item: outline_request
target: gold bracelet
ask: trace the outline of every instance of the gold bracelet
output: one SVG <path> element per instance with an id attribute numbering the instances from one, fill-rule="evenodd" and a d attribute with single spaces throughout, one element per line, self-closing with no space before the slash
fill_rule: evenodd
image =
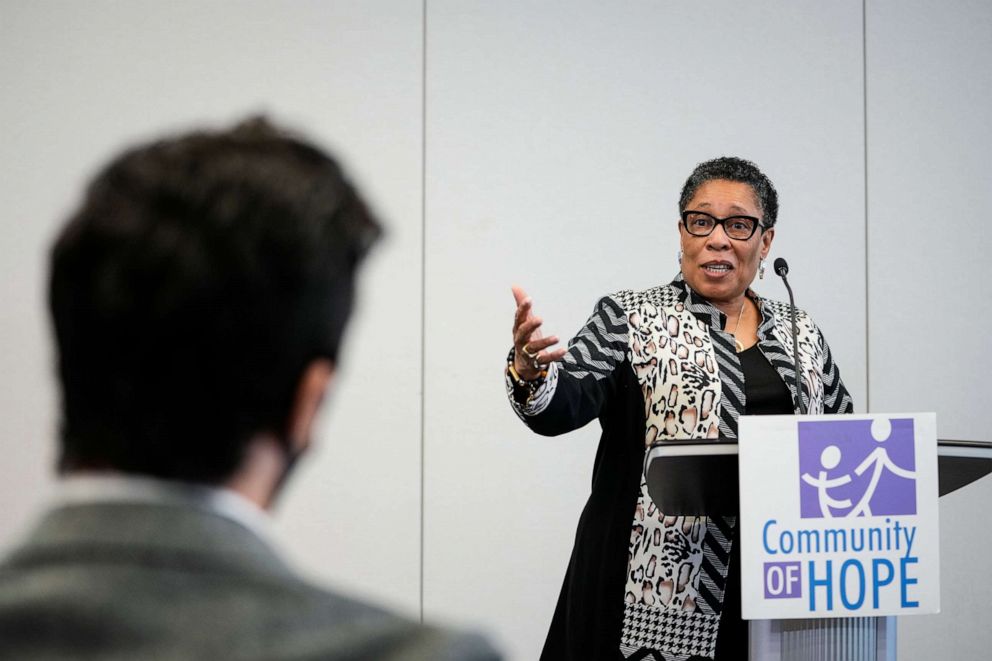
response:
<path id="1" fill-rule="evenodd" d="M 547 370 L 542 370 L 539 374 L 537 378 L 529 381 L 522 378 L 516 370 L 512 359 L 508 361 L 507 368 L 512 379 L 521 387 L 529 387 L 532 383 L 541 381 L 542 379 L 546 379 L 548 372 Z"/>

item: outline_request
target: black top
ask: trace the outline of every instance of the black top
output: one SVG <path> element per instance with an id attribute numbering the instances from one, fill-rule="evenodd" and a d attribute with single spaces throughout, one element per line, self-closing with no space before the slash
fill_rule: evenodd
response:
<path id="1" fill-rule="evenodd" d="M 738 354 L 744 375 L 745 395 L 746 404 L 744 414 L 749 415 L 790 415 L 794 413 L 790 392 L 778 373 L 761 352 L 757 344 Z"/>

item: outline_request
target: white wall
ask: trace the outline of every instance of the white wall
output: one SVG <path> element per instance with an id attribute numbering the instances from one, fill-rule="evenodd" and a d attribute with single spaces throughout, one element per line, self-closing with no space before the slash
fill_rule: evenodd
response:
<path id="1" fill-rule="evenodd" d="M 992 320 L 992 284 L 984 268 L 992 251 L 992 229 L 985 219 L 992 200 L 988 163 L 992 145 L 992 6 L 987 2 L 956 0 L 952 2 L 870 2 L 867 14 L 868 127 L 869 363 L 871 409 L 937 411 L 940 438 L 992 440 L 987 421 L 992 363 L 987 330 Z M 992 543 L 987 504 L 992 502 L 992 478 L 940 499 L 942 614 L 904 619 L 899 626 L 900 659 L 988 659 L 992 634 L 983 619 L 992 591 L 992 573 L 986 559 Z"/>
<path id="2" fill-rule="evenodd" d="M 364 281 L 365 296 L 350 334 L 340 377 L 343 387 L 333 396 L 316 452 L 303 463 L 276 520 L 291 556 L 308 572 L 335 585 L 362 590 L 412 614 L 420 613 L 420 277 L 421 244 L 422 86 L 422 4 L 412 0 L 336 3 L 313 1 L 281 5 L 265 2 L 141 2 L 4 2 L 0 7 L 0 146 L 0 208 L 3 240 L 0 267 L 5 290 L 0 331 L 0 412 L 5 423 L 0 439 L 0 544 L 9 545 L 50 493 L 56 406 L 44 304 L 45 254 L 49 241 L 94 169 L 125 143 L 169 129 L 197 124 L 223 125 L 249 112 L 266 111 L 317 138 L 336 153 L 389 226 L 388 241 L 376 252 Z"/>
<path id="3" fill-rule="evenodd" d="M 426 256 L 425 615 L 499 622 L 502 643 L 520 659 L 537 658 L 557 599 L 580 512 L 589 491 L 599 425 L 556 439 L 537 438 L 516 419 L 506 402 L 500 375 L 510 343 L 513 305 L 510 283 L 527 287 L 549 331 L 568 337 L 584 323 L 599 296 L 623 288 L 643 288 L 670 281 L 677 274 L 677 195 L 697 162 L 728 153 L 755 159 L 781 191 L 781 214 L 772 256 L 786 256 L 792 264 L 794 290 L 826 330 L 856 399 L 864 407 L 864 206 L 861 4 L 717 2 L 703 15 L 672 3 L 532 2 L 429 2 L 427 15 Z M 768 296 L 786 295 L 777 277 L 757 287 Z M 820 281 L 826 271 L 834 274 L 828 287 Z"/>
<path id="4" fill-rule="evenodd" d="M 724 153 L 754 159 L 776 182 L 782 205 L 773 255 L 789 258 L 796 297 L 826 331 L 859 410 L 936 410 L 943 437 L 989 439 L 979 413 L 990 389 L 980 379 L 992 369 L 980 332 L 989 322 L 989 285 L 981 266 L 992 245 L 981 216 L 992 200 L 981 160 L 992 148 L 988 120 L 992 74 L 992 17 L 987 3 L 821 2 L 563 2 L 408 0 L 270 3 L 42 2 L 0 0 L 0 274 L 3 284 L 0 366 L 0 548 L 12 544 L 51 492 L 55 405 L 43 295 L 46 246 L 94 167 L 125 143 L 173 127 L 223 122 L 263 109 L 309 133 L 338 154 L 387 223 L 390 235 L 369 266 L 340 384 L 319 436 L 320 448 L 302 467 L 276 519 L 290 556 L 317 580 L 370 595 L 406 612 L 488 628 L 513 659 L 535 659 L 550 619 L 589 482 L 598 431 L 595 425 L 557 440 L 534 437 L 514 418 L 503 396 L 501 375 L 513 310 L 510 283 L 527 286 L 551 329 L 565 337 L 578 329 L 601 293 L 664 283 L 676 273 L 676 199 L 694 163 Z M 980 614 L 992 587 L 992 569 L 969 561 L 992 543 L 980 524 L 992 481 L 986 480 L 942 502 L 943 615 L 902 620 L 900 659 L 942 657 L 949 638 L 957 659 L 977 658 L 992 642 Z M 778 299 L 786 294 L 778 281 L 765 281 L 757 290 Z"/>

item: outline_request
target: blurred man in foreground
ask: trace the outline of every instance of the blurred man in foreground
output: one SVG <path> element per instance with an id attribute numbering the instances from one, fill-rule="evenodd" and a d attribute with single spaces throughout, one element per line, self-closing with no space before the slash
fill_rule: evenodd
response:
<path id="1" fill-rule="evenodd" d="M 116 159 L 92 182 L 81 206 L 59 235 L 51 255 L 50 299 L 62 392 L 60 500 L 26 541 L 0 567 L 0 657 L 9 658 L 493 659 L 497 657 L 482 640 L 419 625 L 303 582 L 276 556 L 267 537 L 267 513 L 296 460 L 308 446 L 315 418 L 329 389 L 353 298 L 356 268 L 381 231 L 360 197 L 328 155 L 259 119 L 227 131 L 194 133 L 135 148 Z"/>

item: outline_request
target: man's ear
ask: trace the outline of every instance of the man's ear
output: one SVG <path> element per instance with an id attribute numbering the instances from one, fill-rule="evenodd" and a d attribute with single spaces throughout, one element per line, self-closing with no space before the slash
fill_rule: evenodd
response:
<path id="1" fill-rule="evenodd" d="M 291 450 L 297 454 L 307 449 L 310 444 L 312 428 L 324 398 L 328 391 L 334 374 L 334 365 L 329 359 L 319 358 L 309 363 L 304 370 L 298 383 L 291 411 L 287 420 L 286 435 Z"/>

